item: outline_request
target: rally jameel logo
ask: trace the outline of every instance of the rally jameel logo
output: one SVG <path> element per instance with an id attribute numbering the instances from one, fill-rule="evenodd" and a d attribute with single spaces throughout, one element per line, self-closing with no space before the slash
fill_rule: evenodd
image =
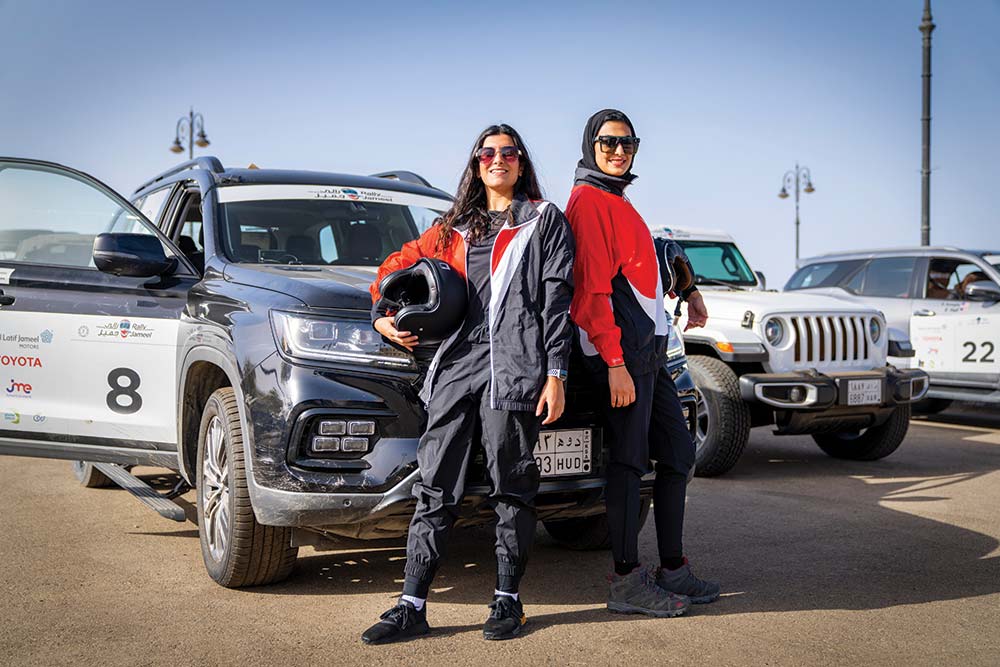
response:
<path id="1" fill-rule="evenodd" d="M 112 337 L 119 340 L 138 339 L 151 339 L 156 329 L 148 325 L 141 323 L 135 323 L 128 319 L 122 319 L 117 321 L 111 321 L 97 326 L 97 337 L 102 338 Z M 81 336 L 87 335 L 78 330 Z M 89 334 L 89 328 L 86 333 Z"/>

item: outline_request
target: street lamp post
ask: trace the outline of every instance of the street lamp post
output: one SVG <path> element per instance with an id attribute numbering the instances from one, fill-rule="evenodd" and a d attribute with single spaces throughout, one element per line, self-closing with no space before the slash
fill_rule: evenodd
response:
<path id="1" fill-rule="evenodd" d="M 193 149 L 194 145 L 204 148 L 210 144 L 204 129 L 204 120 L 201 113 L 195 113 L 192 108 L 187 116 L 182 116 L 178 120 L 175 132 L 175 139 L 169 150 L 175 153 L 181 153 L 185 150 L 182 142 L 186 142 L 189 154 L 189 159 L 193 159 Z"/>
<path id="2" fill-rule="evenodd" d="M 816 191 L 811 181 L 811 175 L 808 167 L 796 164 L 794 170 L 787 171 L 783 178 L 783 185 L 777 197 L 784 199 L 789 197 L 788 189 L 794 187 L 795 201 L 795 263 L 797 269 L 800 252 L 800 245 L 799 234 L 800 224 L 799 209 L 800 189 L 808 194 Z"/>
<path id="3" fill-rule="evenodd" d="M 930 190 L 931 110 L 931 34 L 935 27 L 932 18 L 930 6 L 930 0 L 925 0 L 923 16 L 919 29 L 923 35 L 922 108 L 922 158 L 921 181 L 921 246 L 930 246 Z"/>

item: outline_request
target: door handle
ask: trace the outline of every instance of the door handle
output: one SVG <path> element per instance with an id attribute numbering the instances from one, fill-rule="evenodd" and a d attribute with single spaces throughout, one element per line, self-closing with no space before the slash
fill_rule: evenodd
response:
<path id="1" fill-rule="evenodd" d="M 918 309 L 913 312 L 914 316 L 928 317 L 937 315 L 935 311 L 928 309 Z"/>
<path id="2" fill-rule="evenodd" d="M 15 301 L 15 296 L 4 295 L 4 291 L 0 290 L 0 306 L 7 306 L 12 305 Z"/>

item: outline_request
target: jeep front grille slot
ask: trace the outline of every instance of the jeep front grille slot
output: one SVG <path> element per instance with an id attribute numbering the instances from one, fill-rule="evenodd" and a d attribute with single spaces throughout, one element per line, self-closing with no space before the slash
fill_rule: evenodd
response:
<path id="1" fill-rule="evenodd" d="M 863 316 L 843 316 L 798 316 L 789 318 L 791 327 L 795 337 L 794 358 L 796 363 L 844 362 L 864 361 L 870 357 L 869 342 L 866 335 L 866 322 Z"/>

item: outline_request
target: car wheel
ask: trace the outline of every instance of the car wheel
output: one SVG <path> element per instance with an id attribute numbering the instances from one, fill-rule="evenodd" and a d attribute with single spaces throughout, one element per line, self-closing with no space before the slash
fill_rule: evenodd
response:
<path id="1" fill-rule="evenodd" d="M 894 452 L 901 444 L 907 433 L 911 414 L 911 405 L 905 404 L 897 407 L 887 421 L 882 424 L 857 432 L 826 434 L 816 434 L 812 436 L 815 441 L 825 453 L 835 458 L 852 460 L 869 461 L 885 458 Z"/>
<path id="2" fill-rule="evenodd" d="M 87 488 L 104 488 L 114 486 L 114 482 L 95 467 L 93 463 L 80 461 L 72 461 L 72 468 L 75 478 L 79 481 L 81 485 Z"/>
<path id="3" fill-rule="evenodd" d="M 575 518 L 556 520 L 546 520 L 542 523 L 550 536 L 561 546 L 574 550 L 605 550 L 611 547 L 610 531 L 606 512 L 597 515 Z M 644 525 L 649 513 L 651 505 L 651 498 L 643 497 L 641 501 L 639 523 L 640 529 Z"/>
<path id="4" fill-rule="evenodd" d="M 729 471 L 740 458 L 749 439 L 750 429 L 750 411 L 741 396 L 737 377 L 733 370 L 722 361 L 712 357 L 701 355 L 693 355 L 688 358 L 689 369 L 697 389 L 698 401 L 698 420 L 695 440 L 696 448 L 696 458 L 695 475 L 703 477 L 711 477 L 721 475 Z"/>
<path id="5" fill-rule="evenodd" d="M 287 528 L 261 525 L 256 521 L 248 493 L 242 431 L 235 392 L 229 387 L 218 390 L 211 395 L 204 409 L 199 431 L 197 466 L 197 508 L 201 549 L 206 568 L 211 578 L 221 585 L 230 588 L 268 584 L 286 579 L 293 569 L 298 549 L 291 546 L 291 530 Z"/>

